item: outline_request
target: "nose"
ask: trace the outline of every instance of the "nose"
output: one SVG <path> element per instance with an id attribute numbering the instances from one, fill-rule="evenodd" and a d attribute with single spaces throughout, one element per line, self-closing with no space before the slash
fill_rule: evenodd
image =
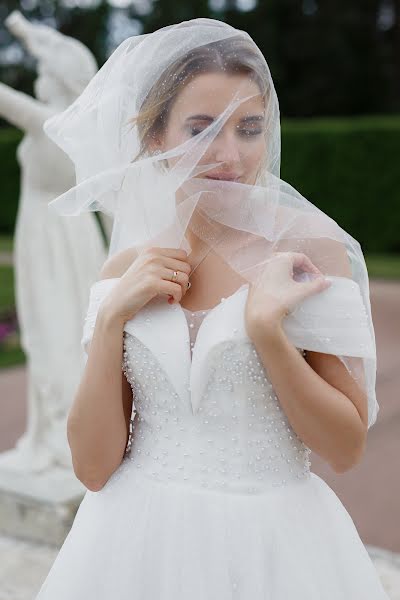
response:
<path id="1" fill-rule="evenodd" d="M 233 135 L 229 134 L 224 135 L 220 135 L 213 141 L 216 146 L 215 153 L 215 158 L 217 162 L 221 162 L 234 163 L 240 161 L 240 155 L 237 138 L 236 140 Z"/>

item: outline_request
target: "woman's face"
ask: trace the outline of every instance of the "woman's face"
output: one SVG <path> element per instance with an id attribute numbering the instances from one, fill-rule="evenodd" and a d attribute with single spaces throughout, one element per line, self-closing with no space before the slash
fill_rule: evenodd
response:
<path id="1" fill-rule="evenodd" d="M 223 163 L 203 173 L 199 177 L 237 181 L 243 183 L 254 184 L 260 167 L 265 157 L 266 148 L 264 126 L 264 102 L 257 84 L 244 74 L 230 75 L 219 73 L 206 73 L 198 76 L 184 87 L 172 105 L 165 130 L 159 143 L 159 148 L 163 152 L 179 145 L 197 135 L 213 122 L 226 108 L 237 93 L 239 99 L 254 96 L 239 104 L 235 111 L 231 114 L 209 146 L 198 164 Z M 172 166 L 177 159 L 168 162 Z"/>

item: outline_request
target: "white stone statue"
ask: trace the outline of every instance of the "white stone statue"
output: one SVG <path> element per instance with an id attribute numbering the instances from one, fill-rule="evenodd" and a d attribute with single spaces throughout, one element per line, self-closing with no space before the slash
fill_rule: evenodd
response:
<path id="1" fill-rule="evenodd" d="M 30 23 L 16 10 L 6 19 L 6 25 L 38 61 L 38 76 L 35 82 L 35 99 L 0 83 L 0 116 L 26 133 L 16 152 L 21 169 L 21 190 L 14 239 L 15 288 L 18 319 L 21 333 L 21 343 L 27 358 L 28 380 L 28 418 L 27 429 L 14 448 L 0 454 L 0 470 L 37 473 L 52 467 L 72 468 L 66 433 L 66 418 L 84 366 L 84 357 L 80 342 L 90 286 L 97 278 L 99 270 L 106 257 L 105 247 L 98 224 L 93 214 L 89 213 L 76 217 L 61 217 L 48 210 L 48 203 L 75 183 L 75 175 L 73 165 L 69 158 L 47 138 L 42 129 L 43 123 L 49 116 L 66 108 L 83 90 L 97 70 L 95 59 L 83 44 L 46 26 Z"/>

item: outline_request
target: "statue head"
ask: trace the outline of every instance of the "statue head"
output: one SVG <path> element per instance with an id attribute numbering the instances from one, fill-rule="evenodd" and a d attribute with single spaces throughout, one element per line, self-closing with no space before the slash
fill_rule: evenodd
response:
<path id="1" fill-rule="evenodd" d="M 10 14 L 5 23 L 8 28 L 23 44 L 26 48 L 38 61 L 38 77 L 35 83 L 35 94 L 42 101 L 51 104 L 59 104 L 67 106 L 81 93 L 97 71 L 96 61 L 90 50 L 82 43 L 74 38 L 66 36 L 46 25 L 31 23 L 17 10 Z"/>

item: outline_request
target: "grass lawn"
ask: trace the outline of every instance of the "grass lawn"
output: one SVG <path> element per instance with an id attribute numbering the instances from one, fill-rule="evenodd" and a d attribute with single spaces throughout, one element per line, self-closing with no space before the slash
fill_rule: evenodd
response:
<path id="1" fill-rule="evenodd" d="M 0 369 L 6 367 L 25 362 L 25 356 L 19 344 L 19 340 L 18 329 L 3 338 L 3 328 L 7 327 L 16 328 L 16 318 L 14 296 L 14 276 L 12 266 L 6 265 L 0 265 Z M 368 271 L 370 279 L 398 280 L 400 283 L 400 255 L 374 254 L 365 256 Z M 0 237 L 0 252 L 3 248 L 6 252 L 11 249 L 11 241 Z"/>
<path id="2" fill-rule="evenodd" d="M 12 252 L 13 246 L 13 242 L 12 237 L 3 235 L 0 235 L 0 252 Z"/>
<path id="3" fill-rule="evenodd" d="M 0 265 L 0 316 L 3 317 L 4 313 L 8 311 L 13 309 L 14 305 L 14 275 L 13 268 L 7 265 Z"/>

